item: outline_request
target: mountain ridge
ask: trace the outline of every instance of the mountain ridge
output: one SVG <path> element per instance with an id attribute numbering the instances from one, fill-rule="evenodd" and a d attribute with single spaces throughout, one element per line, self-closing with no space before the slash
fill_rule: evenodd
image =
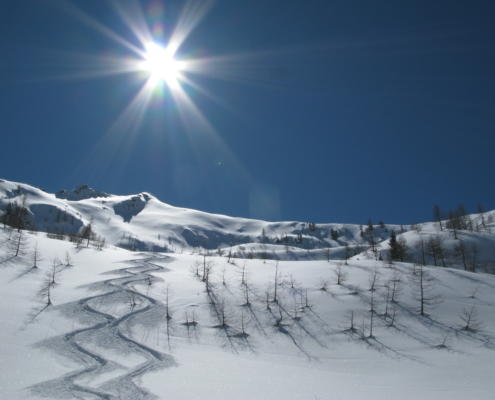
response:
<path id="1" fill-rule="evenodd" d="M 113 195 L 81 185 L 70 191 L 62 190 L 52 194 L 34 186 L 2 179 L 0 183 L 0 211 L 4 211 L 9 202 L 21 203 L 25 197 L 32 229 L 59 234 L 76 234 L 91 222 L 94 232 L 104 238 L 107 244 L 134 250 L 177 253 L 181 252 L 199 253 L 205 250 L 223 253 L 229 251 L 231 255 L 242 258 L 285 259 L 302 260 L 331 259 L 335 260 L 356 257 L 360 254 L 368 258 L 385 259 L 390 249 L 389 243 L 392 231 L 408 243 L 409 261 L 416 261 L 421 257 L 430 264 L 437 264 L 437 260 L 420 253 L 417 242 L 438 236 L 453 257 L 458 240 L 452 237 L 452 230 L 439 230 L 438 223 L 428 222 L 410 225 L 380 224 L 368 226 L 340 223 L 320 223 L 289 221 L 271 222 L 253 219 L 238 218 L 177 207 L 164 203 L 148 192 L 131 195 Z M 466 216 L 478 230 L 460 231 L 462 242 L 471 247 L 480 242 L 478 268 L 486 268 L 493 258 L 495 240 L 491 233 L 495 211 L 486 212 L 483 222 L 485 229 L 480 229 L 482 215 L 476 213 Z M 449 264 L 458 266 L 459 262 L 450 261 Z M 486 220 L 492 221 L 485 225 Z"/>

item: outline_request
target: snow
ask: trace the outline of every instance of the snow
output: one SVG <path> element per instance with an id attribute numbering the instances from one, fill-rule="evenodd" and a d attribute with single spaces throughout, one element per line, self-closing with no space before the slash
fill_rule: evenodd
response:
<path id="1" fill-rule="evenodd" d="M 495 276 L 482 272 L 470 272 L 457 268 L 424 267 L 435 280 L 434 294 L 442 294 L 443 301 L 420 316 L 409 279 L 414 263 L 377 261 L 371 252 L 354 255 L 343 268 L 348 272 L 347 281 L 337 286 L 334 272 L 341 259 L 327 260 L 316 243 L 309 249 L 266 243 L 271 259 L 246 259 L 250 248 L 260 252 L 260 242 L 236 244 L 239 237 L 259 237 L 264 227 L 268 236 L 303 233 L 305 240 L 312 235 L 298 222 L 273 223 L 232 218 L 172 207 L 145 193 L 131 196 L 113 196 L 72 200 L 61 199 L 28 185 L 5 181 L 0 183 L 2 205 L 28 192 L 28 202 L 34 221 L 42 221 L 51 213 L 41 205 L 71 210 L 85 225 L 93 217 L 97 233 L 106 236 L 110 244 L 100 250 L 46 237 L 45 233 L 25 232 L 29 248 L 24 256 L 12 257 L 8 228 L 0 227 L 0 289 L 2 293 L 0 343 L 0 398 L 11 399 L 300 399 L 463 399 L 467 397 L 492 400 L 495 390 L 491 369 L 495 360 Z M 360 244 L 359 227 L 345 224 L 317 224 L 322 241 L 330 243 L 325 233 L 331 229 L 347 230 L 332 247 L 340 259 L 343 243 Z M 163 247 L 173 233 L 175 252 L 130 251 L 119 247 L 123 232 L 138 236 L 142 246 Z M 403 292 L 399 295 L 393 325 L 390 301 L 388 315 L 384 315 L 386 303 L 385 283 L 396 274 L 402 274 Z M 467 243 L 476 243 L 485 262 L 489 263 L 494 239 L 490 232 L 460 232 Z M 215 250 L 205 257 L 204 249 L 187 241 L 182 234 L 186 226 L 192 234 L 229 246 L 221 257 Z M 51 288 L 51 306 L 37 294 L 56 257 L 64 264 Z M 462 311 L 475 305 L 482 327 L 463 331 Z M 450 249 L 457 243 L 448 232 L 438 232 L 433 223 L 424 223 L 420 234 L 442 234 Z M 205 263 L 213 265 L 208 287 L 194 272 L 195 262 L 201 274 Z M 36 242 L 43 259 L 34 270 L 30 255 Z M 403 233 L 411 247 L 421 235 L 413 230 Z M 375 305 L 373 336 L 369 337 L 371 295 Z M 373 293 L 369 290 L 369 278 L 376 269 L 379 280 Z M 349 309 L 355 312 L 355 331 L 349 331 Z M 280 275 L 277 287 L 277 302 L 272 301 L 276 270 Z M 231 244 L 239 256 L 229 260 L 227 254 Z M 225 307 L 226 326 L 221 326 L 221 304 Z M 384 230 L 380 246 L 386 250 L 388 235 Z M 330 280 L 327 290 L 320 290 L 320 279 Z M 265 291 L 272 284 L 267 310 Z M 171 317 L 167 318 L 167 288 Z M 66 266 L 65 253 L 70 255 L 71 265 Z M 401 226 L 386 225 L 390 231 Z M 247 286 L 241 282 L 243 270 Z M 446 347 L 440 347 L 447 334 Z"/>

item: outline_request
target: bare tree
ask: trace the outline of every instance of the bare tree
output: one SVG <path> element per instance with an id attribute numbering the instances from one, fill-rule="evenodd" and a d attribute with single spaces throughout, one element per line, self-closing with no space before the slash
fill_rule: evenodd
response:
<path id="1" fill-rule="evenodd" d="M 432 258 L 434 263 L 434 266 L 437 266 L 437 246 L 436 241 L 434 236 L 430 235 L 426 241 L 426 255 Z"/>
<path id="2" fill-rule="evenodd" d="M 435 347 L 437 347 L 441 349 L 447 348 L 449 343 L 451 340 L 451 332 L 446 332 L 444 333 L 443 333 L 440 340 L 441 340 L 441 342 L 440 344 Z"/>
<path id="3" fill-rule="evenodd" d="M 52 304 L 51 291 L 52 282 L 52 278 L 50 272 L 47 272 L 42 282 L 42 284 L 37 294 L 40 299 L 44 302 L 46 306 L 51 306 Z"/>
<path id="4" fill-rule="evenodd" d="M 426 267 L 419 264 L 415 264 L 409 276 L 409 281 L 413 287 L 413 298 L 420 303 L 418 309 L 422 317 L 425 313 L 425 309 L 432 308 L 441 303 L 443 299 L 443 294 L 435 293 L 436 285 L 435 280 L 429 273 Z"/>
<path id="5" fill-rule="evenodd" d="M 467 250 L 463 240 L 461 238 L 458 242 L 454 247 L 453 256 L 456 261 L 457 262 L 461 262 L 463 266 L 464 270 L 467 270 Z"/>
<path id="6" fill-rule="evenodd" d="M 14 258 L 15 257 L 26 255 L 27 250 L 29 243 L 24 230 L 20 229 L 18 231 L 14 232 L 11 239 L 8 243 L 8 247 L 11 252 Z"/>
<path id="7" fill-rule="evenodd" d="M 426 257 L 425 259 L 426 253 L 426 241 L 422 235 L 421 234 L 419 240 L 415 243 L 414 247 L 420 250 L 420 258 L 419 262 L 423 265 L 426 265 Z"/>
<path id="8" fill-rule="evenodd" d="M 9 202 L 6 206 L 5 212 L 1 215 L 1 221 L 4 225 L 4 229 L 8 225 L 15 229 L 19 232 L 23 229 L 26 229 L 30 227 L 29 214 L 29 210 L 27 206 L 27 196 L 25 193 L 22 197 L 22 201 L 20 206 L 15 200 L 14 203 Z"/>
<path id="9" fill-rule="evenodd" d="M 102 250 L 106 245 L 106 238 L 102 236 L 98 235 L 95 235 L 94 242 L 94 243 L 98 250 Z"/>
<path id="10" fill-rule="evenodd" d="M 329 247 L 325 247 L 323 250 L 323 254 L 327 261 L 328 262 L 330 262 L 331 256 L 331 251 Z"/>
<path id="11" fill-rule="evenodd" d="M 481 223 L 484 229 L 486 230 L 485 212 L 485 210 L 481 203 L 479 202 L 478 201 L 477 210 L 478 214 L 481 221 Z"/>
<path id="12" fill-rule="evenodd" d="M 398 240 L 397 238 L 398 249 L 398 253 L 400 261 L 403 262 L 409 259 L 410 258 L 409 253 L 409 247 L 405 238 L 403 235 L 399 235 Z"/>
<path id="13" fill-rule="evenodd" d="M 148 295 L 151 288 L 154 282 L 154 277 L 151 275 L 147 274 L 146 277 L 145 281 L 147 288 L 146 295 Z"/>
<path id="14" fill-rule="evenodd" d="M 443 267 L 447 267 L 446 261 L 449 255 L 448 251 L 444 245 L 444 238 L 438 234 L 435 236 L 429 236 L 426 242 L 426 255 L 430 256 L 433 259 L 435 267 L 436 265 L 437 267 L 438 261 L 441 261 Z"/>
<path id="15" fill-rule="evenodd" d="M 379 279 L 377 267 L 375 266 L 374 270 L 370 272 L 369 279 L 368 279 L 370 287 L 370 315 L 369 334 L 369 338 L 373 337 L 373 328 L 375 309 L 375 291 L 377 284 L 378 286 Z"/>
<path id="16" fill-rule="evenodd" d="M 58 257 L 54 257 L 52 261 L 52 265 L 49 271 L 49 273 L 51 281 L 51 285 L 56 284 L 56 280 L 63 268 L 63 266 Z"/>
<path id="17" fill-rule="evenodd" d="M 226 267 L 224 264 L 221 270 L 221 273 L 222 283 L 225 287 L 227 284 L 226 275 L 227 269 L 226 271 Z"/>
<path id="18" fill-rule="evenodd" d="M 274 279 L 274 289 L 273 298 L 273 302 L 277 302 L 277 290 L 280 278 L 280 276 L 278 270 L 278 260 L 276 263 L 276 269 Z"/>
<path id="19" fill-rule="evenodd" d="M 296 297 L 294 297 L 294 303 L 293 314 L 292 318 L 295 320 L 299 320 L 300 319 L 299 314 L 300 309 L 300 305 L 297 301 Z"/>
<path id="20" fill-rule="evenodd" d="M 92 216 L 88 225 L 84 226 L 82 230 L 81 235 L 82 238 L 87 240 L 86 247 L 89 247 L 90 241 L 94 239 L 95 234 L 94 229 L 94 219 Z"/>
<path id="21" fill-rule="evenodd" d="M 190 269 L 191 273 L 197 277 L 199 278 L 200 276 L 200 265 L 201 265 L 200 261 L 196 259 L 193 263 L 193 264 Z"/>
<path id="22" fill-rule="evenodd" d="M 72 259 L 68 251 L 66 251 L 65 254 L 65 265 L 67 266 L 71 266 L 72 264 Z"/>
<path id="23" fill-rule="evenodd" d="M 215 260 L 210 258 L 210 259 L 205 261 L 203 271 L 203 275 L 202 279 L 205 283 L 208 291 L 210 287 L 210 279 L 214 265 L 215 265 Z"/>
<path id="24" fill-rule="evenodd" d="M 376 251 L 376 247 L 377 237 L 375 230 L 370 218 L 368 218 L 367 226 L 365 230 L 364 236 L 370 245 L 373 253 Z"/>
<path id="25" fill-rule="evenodd" d="M 194 307 L 191 314 L 190 315 L 187 309 L 186 309 L 184 317 L 184 325 L 189 326 L 193 325 L 193 326 L 197 324 Z"/>
<path id="26" fill-rule="evenodd" d="M 202 280 L 206 282 L 208 278 L 207 271 L 207 258 L 209 255 L 209 254 L 208 250 L 204 249 L 206 250 L 203 253 L 203 273 Z"/>
<path id="27" fill-rule="evenodd" d="M 443 231 L 443 226 L 442 222 L 445 217 L 444 218 L 444 213 L 441 209 L 439 205 L 435 205 L 433 209 L 433 218 L 434 222 L 438 223 L 439 226 L 441 231 Z"/>
<path id="28" fill-rule="evenodd" d="M 68 234 L 69 240 L 72 244 L 73 242 L 76 247 L 80 247 L 82 244 L 83 238 L 77 233 L 72 232 Z"/>
<path id="29" fill-rule="evenodd" d="M 386 291 L 385 296 L 386 302 L 384 315 L 388 315 L 389 310 L 389 306 L 391 306 L 394 314 L 393 318 L 395 318 L 395 308 L 398 296 L 399 296 L 403 289 L 402 276 L 397 270 L 394 270 L 394 275 L 384 284 Z"/>
<path id="30" fill-rule="evenodd" d="M 440 260 L 441 260 L 442 264 L 442 265 L 445 269 L 447 266 L 447 259 L 449 256 L 449 252 L 447 248 L 445 247 L 444 242 L 444 238 L 441 236 L 437 234 L 435 239 L 437 255 Z"/>
<path id="31" fill-rule="evenodd" d="M 170 306 L 170 297 L 171 293 L 170 286 L 171 285 L 167 284 L 165 290 L 165 304 L 166 316 L 167 320 L 171 319 L 172 317 L 172 310 Z"/>
<path id="32" fill-rule="evenodd" d="M 464 323 L 461 327 L 464 331 L 474 330 L 478 330 L 482 328 L 483 324 L 479 319 L 477 307 L 473 304 L 471 308 L 467 309 L 463 309 L 462 313 L 459 316 Z"/>
<path id="33" fill-rule="evenodd" d="M 399 297 L 403 290 L 403 285 L 402 274 L 395 270 L 393 276 L 389 279 L 391 291 L 390 292 L 390 301 L 395 304 L 398 300 L 398 296 Z"/>
<path id="34" fill-rule="evenodd" d="M 279 299 L 278 306 L 278 308 L 279 318 L 276 318 L 276 321 L 274 325 L 276 327 L 280 327 L 283 321 L 283 310 L 282 299 Z"/>
<path id="35" fill-rule="evenodd" d="M 480 285 L 477 285 L 475 289 L 473 291 L 469 297 L 471 298 L 475 298 L 476 294 L 478 291 L 480 287 Z"/>
<path id="36" fill-rule="evenodd" d="M 244 301 L 245 301 L 244 305 L 248 306 L 251 304 L 250 301 L 250 296 L 249 298 L 250 292 L 249 281 L 249 277 L 247 274 L 244 279 L 244 285 L 242 285 L 243 287 Z"/>
<path id="37" fill-rule="evenodd" d="M 456 238 L 457 240 L 457 231 L 458 225 L 457 225 L 455 213 L 450 209 L 448 214 L 448 218 L 446 222 L 446 227 L 453 230 L 455 240 Z"/>
<path id="38" fill-rule="evenodd" d="M 378 271 L 378 268 L 375 266 L 373 270 L 369 273 L 368 279 L 369 285 L 369 289 L 371 292 L 375 291 L 376 287 L 378 284 L 380 279 Z"/>
<path id="39" fill-rule="evenodd" d="M 334 271 L 337 281 L 337 285 L 341 285 L 345 283 L 348 277 L 348 273 L 347 269 L 341 262 L 337 263 L 335 268 Z"/>
<path id="40" fill-rule="evenodd" d="M 329 279 L 321 278 L 320 278 L 317 285 L 318 290 L 325 291 L 327 291 L 330 283 Z"/>
<path id="41" fill-rule="evenodd" d="M 351 251 L 349 246 L 347 242 L 345 245 L 344 253 L 345 265 L 348 265 L 348 260 L 351 256 Z"/>
<path id="42" fill-rule="evenodd" d="M 269 282 L 266 288 L 264 293 L 265 295 L 266 309 L 269 310 L 270 308 L 270 303 L 272 287 L 271 282 Z"/>
<path id="43" fill-rule="evenodd" d="M 36 242 L 33 249 L 31 253 L 31 259 L 33 263 L 33 268 L 37 268 L 38 267 L 38 263 L 42 261 L 43 259 L 42 260 L 41 254 L 38 247 L 38 243 Z"/>
<path id="44" fill-rule="evenodd" d="M 240 317 L 240 321 L 239 332 L 237 335 L 237 336 L 244 337 L 248 336 L 248 335 L 245 328 L 246 328 L 246 314 L 244 310 L 241 313 Z"/>
<path id="45" fill-rule="evenodd" d="M 346 310 L 345 317 L 348 322 L 348 326 L 344 329 L 347 331 L 354 332 L 356 331 L 355 322 L 355 311 L 353 310 Z"/>
<path id="46" fill-rule="evenodd" d="M 222 328 L 229 326 L 234 315 L 233 311 L 230 308 L 226 300 L 222 297 L 218 303 L 217 306 L 218 316 L 220 324 Z"/>
<path id="47" fill-rule="evenodd" d="M 247 278 L 246 265 L 246 261 L 244 261 L 241 269 L 239 273 L 241 280 L 241 285 L 245 285 L 246 283 Z"/>
<path id="48" fill-rule="evenodd" d="M 304 294 L 304 307 L 308 308 L 311 307 L 311 306 L 308 300 L 308 291 L 309 290 L 305 289 Z M 301 295 L 302 297 L 302 292 Z"/>
<path id="49" fill-rule="evenodd" d="M 365 340 L 367 338 L 366 333 L 366 322 L 365 317 L 366 316 L 362 315 L 361 323 L 359 329 L 358 328 L 358 333 L 361 339 L 361 340 Z"/>
<path id="50" fill-rule="evenodd" d="M 422 230 L 422 226 L 416 222 L 415 222 L 411 224 L 410 229 L 415 231 L 418 235 L 420 234 Z"/>
<path id="51" fill-rule="evenodd" d="M 473 242 L 469 253 L 469 258 L 468 265 L 470 268 L 471 272 L 476 272 L 478 268 L 479 264 L 479 255 L 480 253 L 478 248 L 476 242 Z"/>
<path id="52" fill-rule="evenodd" d="M 386 290 L 385 297 L 385 308 L 384 315 L 388 315 L 388 309 L 390 300 L 391 290 L 392 290 L 391 288 L 393 284 L 389 279 L 385 284 L 384 286 Z"/>
<path id="53" fill-rule="evenodd" d="M 398 303 L 391 303 L 391 312 L 390 317 L 389 326 L 393 326 L 396 318 L 398 305 L 396 304 Z"/>
<path id="54" fill-rule="evenodd" d="M 293 274 L 288 274 L 289 277 L 288 286 L 289 284 L 291 289 L 295 289 L 295 284 L 296 286 L 297 282 L 293 277 Z"/>

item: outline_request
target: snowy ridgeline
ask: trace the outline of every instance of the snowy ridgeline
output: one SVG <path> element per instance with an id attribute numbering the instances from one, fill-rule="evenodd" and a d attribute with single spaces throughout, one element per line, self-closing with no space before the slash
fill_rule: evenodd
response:
<path id="1" fill-rule="evenodd" d="M 308 399 L 464 399 L 467 393 L 475 399 L 492 399 L 495 388 L 491 370 L 495 359 L 495 276 L 449 268 L 429 267 L 418 264 L 369 260 L 359 255 L 344 261 L 309 260 L 293 261 L 229 258 L 213 252 L 209 255 L 136 252 L 110 246 L 98 248 L 48 238 L 45 234 L 0 227 L 0 290 L 3 295 L 0 305 L 0 318 L 4 322 L 0 331 L 0 398 L 17 399 Z"/>
<path id="2" fill-rule="evenodd" d="M 136 251 L 150 251 L 180 254 L 199 254 L 207 250 L 229 259 L 234 258 L 273 260 L 345 260 L 358 255 L 362 258 L 384 261 L 418 262 L 422 264 L 458 268 L 471 271 L 493 272 L 495 268 L 494 260 L 495 236 L 494 211 L 468 215 L 463 208 L 445 216 L 438 210 L 438 222 L 428 222 L 409 225 L 374 224 L 369 223 L 362 225 L 336 223 L 270 222 L 230 217 L 174 207 L 161 202 L 149 193 L 126 196 L 118 196 L 95 190 L 83 185 L 71 191 L 62 190 L 52 195 L 30 185 L 0 180 L 0 213 L 15 207 L 27 210 L 24 217 L 26 228 L 49 233 L 50 237 L 71 241 L 79 245 L 85 243 L 101 247 L 108 244 Z"/>

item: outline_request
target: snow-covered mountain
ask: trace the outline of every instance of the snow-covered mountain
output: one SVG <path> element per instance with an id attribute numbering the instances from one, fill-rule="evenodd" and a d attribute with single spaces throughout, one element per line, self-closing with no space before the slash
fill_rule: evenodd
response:
<path id="1" fill-rule="evenodd" d="M 124 196 L 111 195 L 84 185 L 70 191 L 62 190 L 53 194 L 47 193 L 41 189 L 25 184 L 0 180 L 0 213 L 10 203 L 22 203 L 24 196 L 31 226 L 38 231 L 65 234 L 80 232 L 91 221 L 94 231 L 112 245 L 133 250 L 178 253 L 198 253 L 203 249 L 218 250 L 222 253 L 229 252 L 237 257 L 287 260 L 302 259 L 329 259 L 338 260 L 365 252 L 370 246 L 370 239 L 374 241 L 375 253 L 366 252 L 364 256 L 384 259 L 389 248 L 390 235 L 393 230 L 407 242 L 409 258 L 405 261 L 424 260 L 426 264 L 436 264 L 442 262 L 429 255 L 421 256 L 428 238 L 439 237 L 448 252 L 453 256 L 457 240 L 448 229 L 440 231 L 437 224 L 429 222 L 413 225 L 378 224 L 373 226 L 372 238 L 367 232 L 367 226 L 353 224 L 301 222 L 288 221 L 282 222 L 272 222 L 224 216 L 171 206 L 162 202 L 149 193 Z M 491 233 L 495 228 L 495 212 L 487 212 L 483 220 L 486 227 L 481 227 L 481 216 L 477 214 L 466 216 L 479 228 L 460 232 L 467 253 L 475 244 L 477 253 L 474 268 L 485 270 L 491 268 L 495 238 Z M 466 262 L 450 256 L 448 266 L 466 266 Z M 426 243 L 419 249 L 421 239 Z"/>
<path id="2" fill-rule="evenodd" d="M 11 399 L 363 399 L 463 399 L 467 396 L 483 400 L 492 399 L 495 392 L 491 369 L 495 360 L 495 297 L 493 212 L 465 216 L 469 229 L 455 230 L 429 222 L 407 226 L 377 224 L 370 230 L 358 225 L 260 221 L 228 217 L 168 206 L 148 193 L 128 196 L 114 196 L 85 186 L 50 194 L 29 185 L 0 180 L 0 209 L 7 210 L 15 204 L 26 206 L 30 229 L 17 229 L 0 223 L 0 320 L 0 398 Z M 392 230 L 407 251 L 403 262 L 388 258 Z M 69 241 L 65 233 L 83 233 L 90 225 L 96 234 L 88 242 Z M 441 248 L 432 253 L 428 248 L 434 245 Z M 104 247 L 97 236 L 107 238 Z"/>

